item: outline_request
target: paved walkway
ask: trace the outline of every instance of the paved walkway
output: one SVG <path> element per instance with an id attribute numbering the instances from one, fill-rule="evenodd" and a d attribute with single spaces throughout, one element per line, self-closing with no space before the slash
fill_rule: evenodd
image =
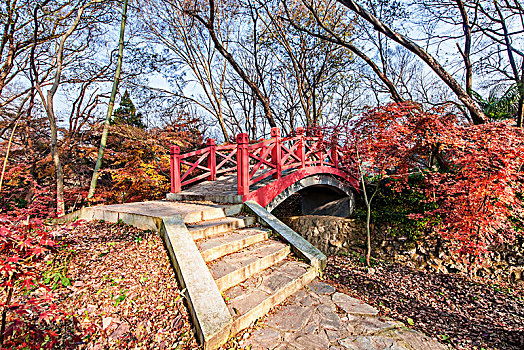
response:
<path id="1" fill-rule="evenodd" d="M 153 200 L 155 201 L 135 202 L 120 204 L 104 205 L 100 205 L 91 208 L 102 210 L 106 210 L 123 213 L 129 213 L 157 217 L 163 217 L 175 215 L 180 215 L 183 217 L 189 214 L 217 208 L 221 209 L 229 207 L 226 205 L 208 203 L 207 204 L 201 203 L 193 203 L 175 202 L 163 200 Z"/>
<path id="2" fill-rule="evenodd" d="M 299 350 L 343 350 L 348 349 L 355 350 L 446 349 L 445 346 L 392 320 L 380 320 L 377 309 L 356 299 L 341 293 L 337 293 L 333 287 L 316 280 L 292 295 L 261 319 L 252 330 L 245 334 L 239 345 L 253 350 L 260 349 L 282 350 L 286 349 Z M 252 276 L 224 293 L 229 307 L 233 309 L 233 314 L 251 309 L 270 294 L 306 271 L 307 265 L 297 262 L 293 265 L 287 260 L 267 270 Z M 92 207 L 92 210 L 113 213 L 160 217 L 180 215 L 186 224 L 198 222 L 212 222 L 216 225 L 232 207 L 226 205 L 161 201 L 153 201 Z M 250 253 L 247 247 L 242 259 L 251 259 L 257 256 Z M 188 237 L 191 239 L 197 225 L 189 225 Z M 107 216 L 116 222 L 120 216 Z M 202 260 L 203 269 L 209 269 Z M 197 283 L 202 284 L 201 274 Z M 222 297 L 217 291 L 218 298 L 222 302 Z M 215 283 L 210 274 L 211 283 Z M 195 254 L 200 254 L 196 247 Z M 195 261 L 190 259 L 192 265 Z"/>
<path id="3" fill-rule="evenodd" d="M 392 320 L 381 320 L 378 316 L 378 310 L 373 307 L 347 295 L 338 292 L 331 286 L 317 280 L 307 287 L 288 298 L 280 308 L 267 316 L 259 322 L 252 333 L 245 334 L 240 345 L 247 348 L 251 345 L 253 350 L 263 349 L 280 350 L 288 349 L 299 350 L 343 350 L 347 349 L 356 350 L 399 350 L 403 349 L 432 350 L 448 349 L 447 347 L 418 332 L 409 329 L 400 323 Z"/>

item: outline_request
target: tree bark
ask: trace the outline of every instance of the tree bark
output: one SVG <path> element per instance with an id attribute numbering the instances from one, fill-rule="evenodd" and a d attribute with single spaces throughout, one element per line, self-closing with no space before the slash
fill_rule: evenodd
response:
<path id="1" fill-rule="evenodd" d="M 516 119 L 517 123 L 517 127 L 521 127 L 523 126 L 524 112 L 524 84 L 521 82 L 520 86 L 518 88 L 519 94 L 520 96 L 518 104 L 517 117 Z M 523 81 L 524 83 L 524 78 Z"/>
<path id="2" fill-rule="evenodd" d="M 122 12 L 122 17 L 120 31 L 119 46 L 117 66 L 111 94 L 101 139 L 97 159 L 93 173 L 87 198 L 90 199 L 93 197 L 95 192 L 100 169 L 102 165 L 103 157 L 107 142 L 109 127 L 114 106 L 114 103 L 119 84 L 123 57 L 124 39 L 127 16 L 127 10 L 128 0 L 124 0 Z"/>
<path id="3" fill-rule="evenodd" d="M 469 96 L 472 96 L 472 82 L 473 72 L 470 57 L 472 41 L 471 25 L 464 4 L 462 0 L 456 0 L 462 19 L 463 32 L 465 37 L 464 50 L 461 49 L 457 42 L 457 46 L 462 57 L 465 65 L 466 71 L 465 81 L 466 85 L 466 91 Z"/>

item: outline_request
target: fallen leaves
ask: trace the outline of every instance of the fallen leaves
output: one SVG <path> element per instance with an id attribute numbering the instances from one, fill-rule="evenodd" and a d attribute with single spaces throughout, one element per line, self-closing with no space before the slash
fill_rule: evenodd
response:
<path id="1" fill-rule="evenodd" d="M 381 314 L 400 320 L 408 325 L 458 349 L 493 349 L 516 350 L 524 349 L 524 300 L 514 295 L 504 293 L 490 286 L 470 280 L 460 275 L 439 274 L 416 270 L 397 264 L 382 264 L 375 267 L 373 274 L 367 273 L 366 269 L 360 267 L 358 260 L 352 257 L 329 257 L 326 276 L 339 290 L 360 298 L 379 309 Z"/>
<path id="2" fill-rule="evenodd" d="M 59 296 L 57 303 L 61 308 L 74 315 L 83 329 L 87 331 L 82 345 L 90 349 L 143 347 L 155 349 L 195 349 L 199 347 L 195 340 L 188 314 L 174 274 L 161 239 L 156 233 L 136 229 L 125 225 L 100 222 L 76 223 L 57 226 L 54 233 L 67 248 L 56 254 L 64 254 L 68 251 L 75 251 L 69 262 L 67 276 L 71 281 L 71 285 L 66 287 L 62 286 L 56 291 Z M 61 338 L 68 338 L 68 334 L 62 329 Z"/>

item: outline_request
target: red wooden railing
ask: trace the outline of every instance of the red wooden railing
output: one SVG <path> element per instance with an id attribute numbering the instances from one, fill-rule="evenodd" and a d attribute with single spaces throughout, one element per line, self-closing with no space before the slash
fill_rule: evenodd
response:
<path id="1" fill-rule="evenodd" d="M 250 186 L 271 176 L 274 179 L 280 179 L 284 174 L 309 167 L 330 167 L 343 170 L 347 168 L 340 162 L 346 158 L 335 136 L 329 141 L 324 138 L 321 132 L 317 132 L 314 136 L 306 136 L 304 128 L 297 128 L 295 136 L 282 138 L 279 128 L 271 128 L 271 139 L 249 144 L 248 134 L 242 133 L 237 136 L 235 144 L 216 146 L 213 139 L 207 139 L 207 147 L 181 155 L 178 146 L 171 146 L 171 192 L 176 193 L 181 191 L 182 187 L 205 179 L 213 181 L 219 174 L 237 171 L 237 189 L 239 195 L 245 195 L 249 193 Z"/>

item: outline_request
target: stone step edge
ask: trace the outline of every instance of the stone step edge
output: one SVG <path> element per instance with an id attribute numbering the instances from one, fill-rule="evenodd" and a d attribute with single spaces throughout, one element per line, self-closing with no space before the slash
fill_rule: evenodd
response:
<path id="1" fill-rule="evenodd" d="M 231 332 L 230 337 L 247 328 L 255 321 L 268 313 L 271 309 L 284 301 L 285 299 L 313 281 L 319 274 L 319 270 L 315 267 L 312 266 L 307 269 L 307 271 L 300 276 L 291 281 L 259 304 L 246 313 L 235 318 L 234 319 L 231 326 Z"/>
<path id="2" fill-rule="evenodd" d="M 234 204 L 225 207 L 211 208 L 205 210 L 190 212 L 183 215 L 184 223 L 188 224 L 205 221 L 213 220 L 235 215 L 239 214 L 242 209 L 242 204 Z"/>
<path id="3" fill-rule="evenodd" d="M 80 219 L 89 221 L 92 220 L 102 220 L 114 223 L 121 222 L 141 229 L 159 232 L 161 221 L 160 217 L 135 213 L 122 212 L 95 207 L 84 207 L 54 220 L 59 223 L 71 221 L 75 221 Z M 204 210 L 187 213 L 181 216 L 185 223 L 196 222 L 216 219 L 236 215 L 241 212 L 243 204 L 235 204 L 220 208 L 211 208 Z"/>
<path id="4" fill-rule="evenodd" d="M 291 246 L 294 253 L 305 260 L 310 265 L 322 270 L 326 267 L 327 261 L 326 255 L 297 233 L 269 212 L 263 207 L 255 201 L 250 200 L 243 203 L 248 213 L 254 214 L 262 225 L 269 227 Z"/>
<path id="5" fill-rule="evenodd" d="M 220 292 L 223 292 L 230 288 L 235 286 L 252 276 L 278 263 L 288 256 L 290 252 L 290 247 L 286 245 L 286 246 L 271 254 L 259 259 L 244 267 L 236 270 L 216 280 L 215 281 Z"/>
<path id="6" fill-rule="evenodd" d="M 166 200 L 173 201 L 211 201 L 215 203 L 232 204 L 243 204 L 243 196 L 239 195 L 206 195 L 190 193 L 178 192 L 180 193 L 166 193 Z"/>
<path id="7" fill-rule="evenodd" d="M 201 251 L 201 255 L 206 263 L 212 261 L 241 250 L 245 248 L 268 239 L 268 231 L 261 231 L 245 238 L 225 243 L 212 248 Z"/>
<path id="8" fill-rule="evenodd" d="M 196 337 L 206 350 L 215 349 L 228 340 L 232 319 L 228 309 L 210 271 L 203 259 L 189 231 L 180 216 L 172 216 L 170 217 L 163 217 L 159 232 L 164 242 L 171 264 L 174 269 L 181 288 L 185 289 L 185 297 L 190 314 L 196 329 Z"/>
<path id="9" fill-rule="evenodd" d="M 221 234 L 229 231 L 247 227 L 253 225 L 256 221 L 256 217 L 251 217 L 240 218 L 228 217 L 226 218 L 236 219 L 226 223 L 218 223 L 217 225 L 209 226 L 199 229 L 200 228 L 190 227 L 188 228 L 192 236 L 195 241 L 201 239 L 214 237 Z M 210 219 L 205 221 L 211 221 Z"/>

